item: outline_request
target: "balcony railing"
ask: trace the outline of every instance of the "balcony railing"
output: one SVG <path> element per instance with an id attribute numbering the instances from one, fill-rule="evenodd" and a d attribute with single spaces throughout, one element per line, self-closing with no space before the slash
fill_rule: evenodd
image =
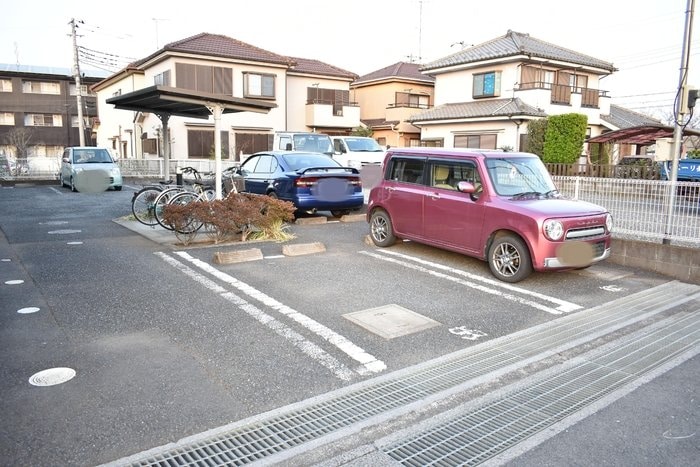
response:
<path id="1" fill-rule="evenodd" d="M 549 90 L 551 93 L 551 104 L 571 104 L 571 94 L 581 94 L 581 107 L 595 108 L 599 108 L 599 99 L 607 96 L 608 91 L 582 87 L 575 87 L 550 83 L 539 81 L 522 83 L 518 87 L 518 91 L 531 90 Z"/>

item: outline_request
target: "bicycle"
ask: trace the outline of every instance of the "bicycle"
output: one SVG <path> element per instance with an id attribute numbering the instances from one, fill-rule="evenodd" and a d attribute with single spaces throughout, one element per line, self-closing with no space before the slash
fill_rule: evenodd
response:
<path id="1" fill-rule="evenodd" d="M 166 182 L 161 182 L 157 185 L 149 185 L 136 192 L 132 198 L 132 213 L 136 219 L 144 225 L 153 226 L 159 224 L 157 215 L 156 202 L 161 194 L 170 196 L 175 191 L 181 191 L 185 188 L 176 185 L 172 185 L 171 181 Z M 191 167 L 186 167 L 181 170 L 186 174 L 193 174 L 195 182 L 188 182 L 188 184 L 196 183 L 201 184 L 202 177 L 200 172 Z"/>

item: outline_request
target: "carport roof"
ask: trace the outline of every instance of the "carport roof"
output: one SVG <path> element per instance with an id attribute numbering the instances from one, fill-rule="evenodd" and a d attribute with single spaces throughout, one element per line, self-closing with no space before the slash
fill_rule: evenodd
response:
<path id="1" fill-rule="evenodd" d="M 274 103 L 255 99 L 243 98 L 207 93 L 164 86 L 152 86 L 140 90 L 107 99 L 106 103 L 114 105 L 117 109 L 164 114 L 186 117 L 207 119 L 212 114 L 209 107 L 213 105 L 221 105 L 223 113 L 232 113 L 246 111 L 265 113 L 278 106 Z"/>
<path id="2" fill-rule="evenodd" d="M 607 132 L 597 136 L 587 139 L 586 142 L 591 143 L 619 143 L 645 145 L 650 145 L 655 143 L 657 139 L 666 138 L 672 138 L 674 134 L 674 128 L 670 126 L 660 125 L 641 125 Z M 683 129 L 683 136 L 700 136 L 700 131 L 688 129 Z"/>

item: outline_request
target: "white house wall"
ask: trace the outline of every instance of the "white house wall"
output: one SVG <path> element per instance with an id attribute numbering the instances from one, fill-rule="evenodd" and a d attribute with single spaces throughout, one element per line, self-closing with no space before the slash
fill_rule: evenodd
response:
<path id="1" fill-rule="evenodd" d="M 443 123 L 439 125 L 427 125 L 422 127 L 421 132 L 421 138 L 424 140 L 442 139 L 445 148 L 454 148 L 454 137 L 457 135 L 480 134 L 495 134 L 497 148 L 509 145 L 512 149 L 516 148 L 517 134 L 517 126 L 512 122 L 504 119 L 495 121 L 493 120 L 470 123 Z M 526 133 L 525 125 L 520 125 L 520 133 Z"/>
<path id="2" fill-rule="evenodd" d="M 349 82 L 345 80 L 337 80 L 311 76 L 293 75 L 288 75 L 287 80 L 287 100 L 286 104 L 287 112 L 287 117 L 286 126 L 276 128 L 282 128 L 286 131 L 312 131 L 315 129 L 307 126 L 306 117 L 307 89 L 313 87 L 317 86 L 322 89 L 332 89 L 349 91 Z"/>
<path id="3" fill-rule="evenodd" d="M 136 112 L 124 110 L 118 110 L 111 104 L 107 104 L 106 100 L 114 96 L 129 93 L 144 87 L 144 76 L 140 73 L 132 73 L 127 75 L 122 79 L 103 88 L 97 93 L 97 101 L 100 124 L 97 130 L 96 144 L 113 150 L 113 155 L 120 157 L 141 157 L 141 145 L 136 143 L 144 130 L 139 124 L 134 121 Z M 127 149 L 124 155 L 120 141 L 127 141 Z"/>

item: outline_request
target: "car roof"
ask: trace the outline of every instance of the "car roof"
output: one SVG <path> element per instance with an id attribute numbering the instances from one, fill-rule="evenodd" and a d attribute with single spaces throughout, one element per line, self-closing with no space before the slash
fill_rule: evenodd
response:
<path id="1" fill-rule="evenodd" d="M 331 157 L 326 154 L 317 152 L 303 151 L 296 151 L 274 150 L 268 151 L 262 151 L 252 154 L 250 157 L 263 154 L 279 156 L 297 156 L 301 157 L 316 156 L 320 156 L 332 159 Z"/>
<path id="2" fill-rule="evenodd" d="M 425 156 L 451 157 L 474 156 L 488 158 L 502 158 L 506 157 L 511 158 L 525 158 L 540 157 L 535 154 L 523 152 L 506 152 L 499 150 L 476 149 L 464 148 L 449 148 L 427 147 L 405 147 L 401 148 L 392 148 L 387 151 L 390 154 L 418 155 Z"/>

